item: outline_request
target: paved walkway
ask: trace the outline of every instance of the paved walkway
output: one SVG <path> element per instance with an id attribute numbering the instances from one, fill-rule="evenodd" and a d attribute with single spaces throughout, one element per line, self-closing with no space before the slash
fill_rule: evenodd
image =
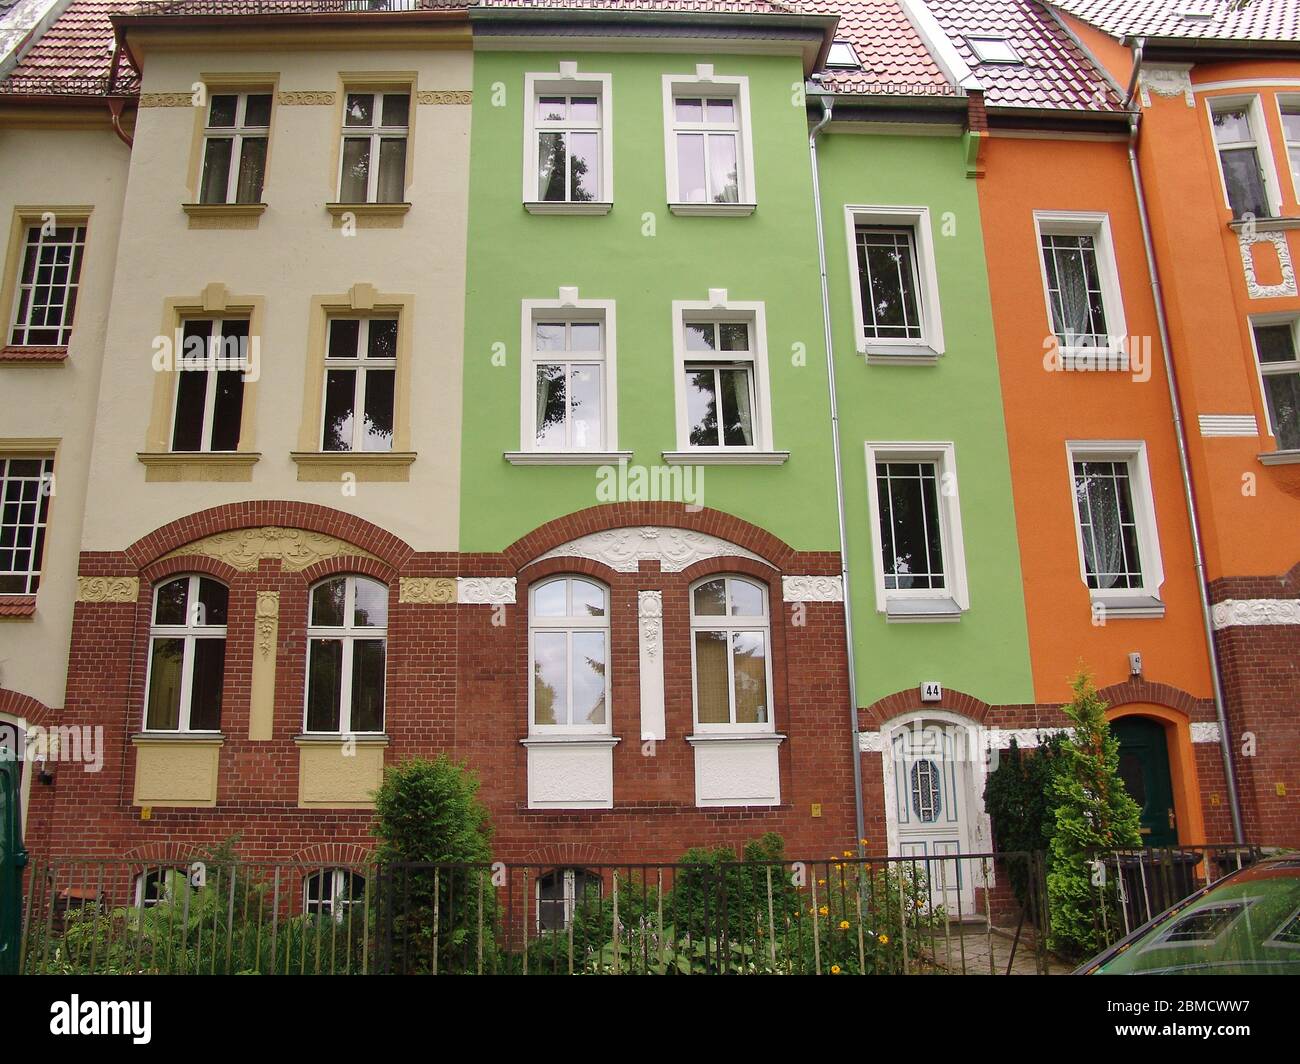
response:
<path id="1" fill-rule="evenodd" d="M 1008 961 L 1012 959 L 1010 975 L 1038 975 L 1038 960 L 1035 953 L 1034 931 L 1030 928 L 1022 929 L 1019 942 L 1015 943 L 1015 929 L 993 929 L 991 933 L 981 924 L 953 924 L 947 937 L 941 929 L 925 953 L 942 973 L 974 975 L 1007 975 Z M 1048 975 L 1066 975 L 1073 969 L 1049 953 L 1047 957 Z M 1016 952 L 1012 961 L 1013 943 Z"/>

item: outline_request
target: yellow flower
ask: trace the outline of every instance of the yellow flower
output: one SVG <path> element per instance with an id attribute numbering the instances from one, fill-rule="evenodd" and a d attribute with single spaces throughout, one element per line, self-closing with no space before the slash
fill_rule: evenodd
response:
<path id="1" fill-rule="evenodd" d="M 826 879 L 822 878 L 817 881 L 819 886 L 824 886 L 826 883 Z"/>
<path id="2" fill-rule="evenodd" d="M 839 965 L 832 965 L 830 970 L 831 974 L 836 975 L 841 974 L 841 969 Z"/>
<path id="3" fill-rule="evenodd" d="M 870 845 L 867 839 L 864 838 L 859 840 L 860 844 L 864 847 Z"/>
<path id="4" fill-rule="evenodd" d="M 822 905 L 819 910 L 820 915 L 824 917 L 828 915 L 828 908 L 826 905 Z"/>
<path id="5" fill-rule="evenodd" d="M 889 941 L 889 937 L 887 934 L 881 933 L 878 937 L 879 942 L 883 945 L 887 945 Z"/>
<path id="6" fill-rule="evenodd" d="M 848 930 L 850 926 L 849 922 L 846 920 L 841 920 L 839 926 L 840 930 Z"/>
<path id="7" fill-rule="evenodd" d="M 922 899 L 917 899 L 915 902 L 915 908 L 920 909 L 924 907 L 924 903 Z"/>
<path id="8" fill-rule="evenodd" d="M 853 851 L 847 850 L 843 850 L 843 857 L 854 857 Z"/>

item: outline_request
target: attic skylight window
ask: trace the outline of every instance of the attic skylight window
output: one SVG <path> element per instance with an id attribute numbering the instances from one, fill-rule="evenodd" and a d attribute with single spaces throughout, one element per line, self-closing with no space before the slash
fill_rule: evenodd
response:
<path id="1" fill-rule="evenodd" d="M 1022 60 L 1010 43 L 1007 38 L 998 36 L 968 36 L 966 40 L 980 63 L 1005 64 L 1021 64 Z"/>
<path id="2" fill-rule="evenodd" d="M 1202 21 L 1211 20 L 1215 17 L 1218 0 L 1183 0 L 1179 8 L 1179 13 L 1182 18 L 1195 21 Z"/>
<path id="3" fill-rule="evenodd" d="M 835 40 L 832 44 L 825 64 L 827 68 L 842 69 L 857 69 L 861 67 L 861 62 L 852 44 L 845 40 Z"/>

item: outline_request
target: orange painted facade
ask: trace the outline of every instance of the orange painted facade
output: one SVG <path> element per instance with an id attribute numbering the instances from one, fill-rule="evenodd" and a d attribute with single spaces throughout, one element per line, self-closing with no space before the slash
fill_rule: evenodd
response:
<path id="1" fill-rule="evenodd" d="M 1068 679 L 1082 665 L 1092 672 L 1100 688 L 1129 678 L 1128 653 L 1142 653 L 1145 677 L 1207 699 L 1212 693 L 1167 386 L 1124 140 L 1044 138 L 993 134 L 983 153 L 985 172 L 979 191 L 1012 471 L 1036 698 L 1042 703 L 1068 699 Z M 1105 624 L 1094 623 L 1089 591 L 1081 575 L 1076 537 L 1072 476 L 1066 441 L 1144 441 L 1164 580 L 1159 590 L 1165 617 L 1138 619 L 1108 617 Z M 1045 339 L 1052 336 L 1035 212 L 1077 212 L 1106 217 L 1113 247 L 1126 334 L 1136 338 L 1146 364 L 1139 372 L 1053 369 L 1045 366 Z"/>

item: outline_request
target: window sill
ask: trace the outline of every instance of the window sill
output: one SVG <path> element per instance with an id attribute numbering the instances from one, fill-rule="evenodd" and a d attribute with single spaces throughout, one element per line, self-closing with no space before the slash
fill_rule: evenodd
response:
<path id="1" fill-rule="evenodd" d="M 523 466 L 592 466 L 615 465 L 624 460 L 631 460 L 633 451 L 621 451 L 545 452 L 517 451 L 504 453 L 504 459 L 512 465 Z"/>
<path id="2" fill-rule="evenodd" d="M 341 228 L 345 223 L 349 214 L 358 227 L 381 228 L 398 228 L 403 226 L 405 216 L 413 205 L 409 202 L 384 203 L 327 203 L 324 208 L 332 216 L 334 228 Z"/>
<path id="3" fill-rule="evenodd" d="M 1126 373 L 1130 372 L 1130 362 L 1128 352 L 1121 348 L 1089 347 L 1056 348 L 1059 357 L 1062 370 L 1072 372 L 1109 372 Z"/>
<path id="4" fill-rule="evenodd" d="M 1300 464 L 1300 450 L 1292 449 L 1288 450 L 1279 450 L 1262 453 L 1256 456 L 1261 463 L 1268 466 Z"/>
<path id="5" fill-rule="evenodd" d="M 345 474 L 352 474 L 357 482 L 408 482 L 409 468 L 417 456 L 415 452 L 306 452 L 294 451 L 289 455 L 298 466 L 297 481 L 302 482 L 336 482 Z"/>
<path id="6" fill-rule="evenodd" d="M 386 733 L 371 733 L 346 735 L 341 733 L 303 733 L 293 736 L 293 741 L 297 746 L 312 745 L 342 745 L 346 743 L 354 743 L 358 745 L 372 745 L 387 746 L 390 740 Z"/>
<path id="7" fill-rule="evenodd" d="M 750 216 L 756 211 L 756 203 L 675 203 L 669 202 L 668 206 L 671 213 L 678 216 L 712 216 L 727 217 Z"/>
<path id="8" fill-rule="evenodd" d="M 1105 596 L 1093 594 L 1090 597 L 1093 608 L 1100 604 L 1104 609 L 1106 619 L 1158 619 L 1165 617 L 1165 604 L 1158 598 L 1151 596 Z"/>
<path id="9" fill-rule="evenodd" d="M 1300 217 L 1272 217 L 1268 218 L 1257 218 L 1248 223 L 1241 219 L 1234 219 L 1228 223 L 1230 228 L 1239 233 L 1250 225 L 1258 232 L 1265 232 L 1282 231 L 1300 228 Z"/>
<path id="10" fill-rule="evenodd" d="M 963 610 L 954 599 L 945 597 L 927 598 L 896 598 L 890 599 L 887 595 L 885 611 L 887 623 L 954 623 L 960 621 Z"/>
<path id="11" fill-rule="evenodd" d="M 146 482 L 246 482 L 252 480 L 252 467 L 261 457 L 260 452 L 137 452 L 137 458 L 146 468 Z"/>
<path id="12" fill-rule="evenodd" d="M 264 203 L 240 203 L 226 204 L 186 203 L 181 205 L 184 212 L 188 217 L 188 228 L 193 229 L 257 229 L 261 216 L 268 206 Z"/>
<path id="13" fill-rule="evenodd" d="M 571 202 L 545 201 L 524 201 L 523 206 L 528 213 L 535 215 L 607 215 L 612 209 L 612 201 Z"/>
<path id="14" fill-rule="evenodd" d="M 611 749 L 621 741 L 621 737 L 616 737 L 609 734 L 597 734 L 567 733 L 555 736 L 532 735 L 520 740 L 520 744 L 526 747 L 540 747 L 572 745 L 577 746 L 604 746 Z"/>
<path id="15" fill-rule="evenodd" d="M 13 345 L 0 348 L 0 364 L 46 365 L 51 366 L 63 365 L 68 359 L 68 348 L 64 346 L 21 346 Z"/>
<path id="16" fill-rule="evenodd" d="M 221 732 L 144 731 L 131 735 L 132 745 L 168 745 L 173 744 L 222 746 L 227 737 Z"/>
<path id="17" fill-rule="evenodd" d="M 36 610 L 36 595 L 0 595 L 0 620 L 22 620 L 34 618 Z"/>
<path id="18" fill-rule="evenodd" d="M 769 744 L 776 747 L 788 737 L 784 734 L 772 731 L 762 732 L 748 731 L 720 732 L 695 732 L 685 736 L 686 741 L 693 746 L 700 744 L 719 743 Z"/>
<path id="19" fill-rule="evenodd" d="M 662 452 L 663 460 L 669 465 L 784 465 L 790 457 L 790 451 L 732 450 L 719 450 L 700 450 L 668 451 Z"/>
<path id="20" fill-rule="evenodd" d="M 922 344 L 913 345 L 893 344 L 864 343 L 859 345 L 859 353 L 865 355 L 868 365 L 909 366 L 927 366 L 936 365 L 942 352 L 930 346 Z"/>

